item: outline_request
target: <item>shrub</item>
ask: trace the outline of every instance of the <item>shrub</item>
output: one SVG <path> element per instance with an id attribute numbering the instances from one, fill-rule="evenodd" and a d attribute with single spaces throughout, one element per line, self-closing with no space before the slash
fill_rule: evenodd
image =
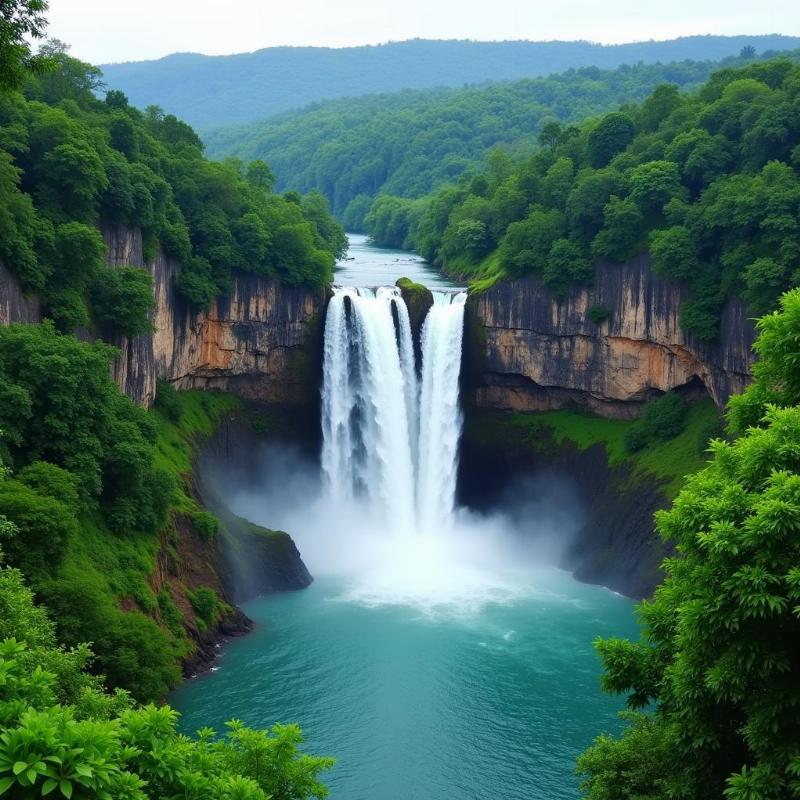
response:
<path id="1" fill-rule="evenodd" d="M 662 396 L 646 403 L 639 420 L 632 424 L 626 432 L 625 439 L 626 448 L 632 452 L 643 448 L 652 441 L 667 440 L 680 434 L 684 426 L 687 407 L 683 400 L 676 394 L 672 392 L 668 392 Z"/>
<path id="2" fill-rule="evenodd" d="M 611 313 L 607 306 L 600 304 L 596 304 L 587 309 L 586 315 L 588 319 L 596 325 L 600 325 L 609 318 Z"/>
<path id="3" fill-rule="evenodd" d="M 97 271 L 91 289 L 92 310 L 94 318 L 105 329 L 131 337 L 154 330 L 148 314 L 154 305 L 152 278 L 146 270 L 136 267 L 104 268 Z"/>
<path id="4" fill-rule="evenodd" d="M 211 625 L 216 619 L 222 608 L 219 598 L 215 591 L 209 587 L 201 586 L 194 591 L 189 593 L 189 598 L 192 606 L 199 618 L 204 622 L 206 626 Z"/>
<path id="5" fill-rule="evenodd" d="M 171 422 L 180 423 L 182 412 L 182 407 L 175 388 L 169 381 L 162 379 L 157 379 L 156 386 L 156 392 L 154 402 L 155 407 L 162 411 Z"/>
<path id="6" fill-rule="evenodd" d="M 183 621 L 183 617 L 173 601 L 172 596 L 168 589 L 164 589 L 159 593 L 157 598 L 159 610 L 164 623 L 174 635 L 180 638 L 184 636 Z"/>
<path id="7" fill-rule="evenodd" d="M 191 516 L 191 522 L 193 530 L 198 536 L 208 542 L 215 537 L 219 530 L 219 521 L 213 513 L 206 511 L 195 511 Z"/>

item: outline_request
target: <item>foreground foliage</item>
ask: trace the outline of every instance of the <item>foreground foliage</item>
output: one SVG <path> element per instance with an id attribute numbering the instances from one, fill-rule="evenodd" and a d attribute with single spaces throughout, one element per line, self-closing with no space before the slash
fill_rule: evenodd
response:
<path id="1" fill-rule="evenodd" d="M 0 794 L 18 799 L 48 796 L 79 800 L 162 800 L 179 797 L 188 800 L 296 800 L 326 797 L 327 789 L 319 780 L 320 772 L 332 766 L 333 760 L 299 753 L 302 736 L 296 725 L 274 725 L 270 731 L 253 730 L 234 720 L 222 738 L 205 728 L 193 739 L 178 732 L 178 713 L 167 706 L 137 706 L 124 691 L 106 694 L 99 680 L 82 671 L 92 656 L 87 647 L 67 651 L 56 644 L 54 629 L 43 609 L 36 605 L 18 570 L 0 567 L 0 636 L 0 735 Z M 12 527 L 0 516 L 0 526 L 13 535 Z"/>
<path id="2" fill-rule="evenodd" d="M 731 429 L 742 434 L 731 442 L 716 440 L 710 448 L 714 458 L 708 467 L 690 478 L 671 509 L 657 514 L 660 534 L 677 545 L 676 555 L 665 562 L 667 577 L 651 599 L 638 607 L 643 627 L 643 641 L 604 640 L 597 644 L 605 666 L 604 689 L 628 695 L 630 726 L 621 737 L 602 736 L 579 760 L 585 796 L 594 800 L 677 798 L 697 800 L 724 796 L 730 800 L 775 800 L 800 796 L 800 610 L 800 396 L 797 367 L 800 356 L 800 289 L 783 296 L 780 310 L 760 320 L 759 357 L 755 384 L 732 404 Z"/>

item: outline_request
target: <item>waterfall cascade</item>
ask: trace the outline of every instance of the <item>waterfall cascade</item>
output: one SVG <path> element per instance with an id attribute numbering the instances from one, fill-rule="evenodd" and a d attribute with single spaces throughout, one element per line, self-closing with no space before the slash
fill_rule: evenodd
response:
<path id="1" fill-rule="evenodd" d="M 421 376 L 417 374 L 408 312 L 398 288 L 386 287 L 375 289 L 336 288 L 328 307 L 325 330 L 322 407 L 323 450 L 321 463 L 329 494 L 336 501 L 362 500 L 388 530 L 396 534 L 436 531 L 450 524 L 454 506 L 458 445 L 461 428 L 459 384 L 465 292 L 434 292 L 434 303 L 423 325 Z"/>

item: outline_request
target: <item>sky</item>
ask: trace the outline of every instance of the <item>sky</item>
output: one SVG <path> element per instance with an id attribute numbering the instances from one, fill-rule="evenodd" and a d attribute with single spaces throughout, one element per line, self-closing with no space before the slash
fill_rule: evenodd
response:
<path id="1" fill-rule="evenodd" d="M 706 33 L 727 35 L 777 33 L 800 36 L 800 13 L 797 0 L 541 0 L 329 0 L 239 0 L 232 2 L 197 0 L 50 0 L 49 35 L 71 44 L 73 55 L 94 64 L 157 58 L 173 52 L 198 52 L 215 55 L 250 51 L 275 45 L 309 45 L 338 47 L 405 40 L 411 38 L 501 40 L 567 40 L 584 39 L 608 44 Z"/>

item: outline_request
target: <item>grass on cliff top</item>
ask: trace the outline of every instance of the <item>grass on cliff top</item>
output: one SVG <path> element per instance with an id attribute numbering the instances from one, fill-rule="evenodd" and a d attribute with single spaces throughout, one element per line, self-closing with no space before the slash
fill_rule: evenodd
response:
<path id="1" fill-rule="evenodd" d="M 626 431 L 634 421 L 601 418 L 584 411 L 573 409 L 534 413 L 512 413 L 492 414 L 492 421 L 487 425 L 482 423 L 483 434 L 476 432 L 479 438 L 488 434 L 493 438 L 510 436 L 532 448 L 537 449 L 543 447 L 542 432 L 549 431 L 556 443 L 572 442 L 582 451 L 599 444 L 605 447 L 609 465 L 630 464 L 633 468 L 633 477 L 644 477 L 647 473 L 664 481 L 664 492 L 672 499 L 681 488 L 686 476 L 704 467 L 710 456 L 701 450 L 700 439 L 719 417 L 719 411 L 710 398 L 703 398 L 687 410 L 685 427 L 681 433 L 673 439 L 652 444 L 635 453 L 628 452 L 624 442 Z"/>
<path id="2" fill-rule="evenodd" d="M 465 258 L 455 258 L 448 262 L 445 271 L 449 275 L 456 276 L 460 279 L 466 281 L 471 294 L 479 294 L 487 290 L 500 280 L 508 278 L 506 273 L 500 262 L 499 250 L 495 250 L 477 263 Z"/>

